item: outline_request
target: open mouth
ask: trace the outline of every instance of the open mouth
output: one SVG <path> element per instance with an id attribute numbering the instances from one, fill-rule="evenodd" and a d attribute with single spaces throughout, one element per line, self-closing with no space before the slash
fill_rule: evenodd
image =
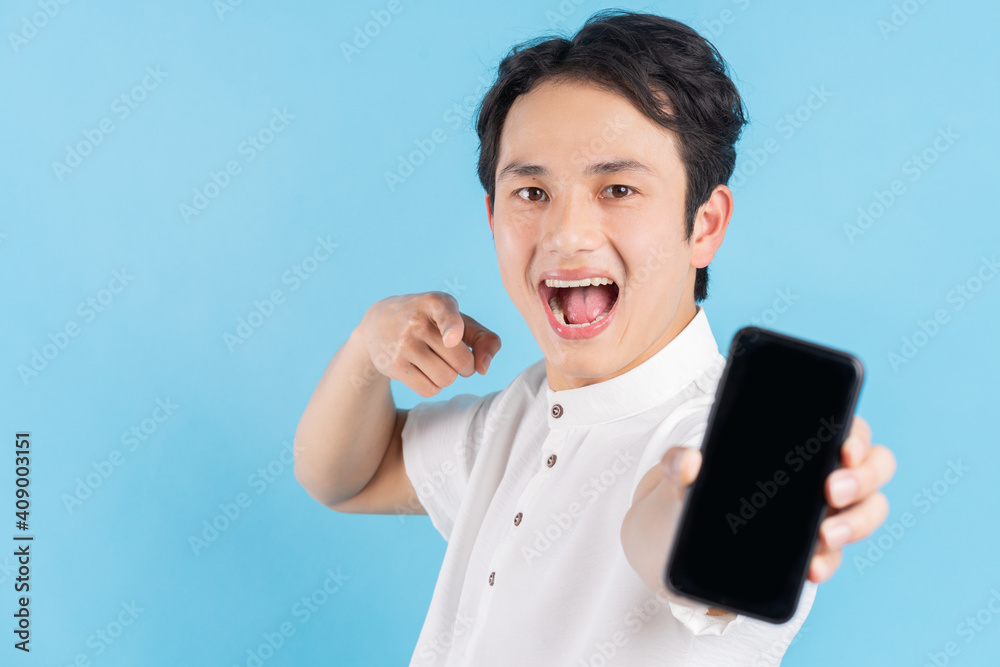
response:
<path id="1" fill-rule="evenodd" d="M 585 328 L 596 324 L 606 318 L 618 300 L 620 289 L 610 277 L 593 277 L 570 281 L 549 279 L 542 282 L 539 287 L 540 296 L 549 308 L 557 323 L 570 328 Z"/>

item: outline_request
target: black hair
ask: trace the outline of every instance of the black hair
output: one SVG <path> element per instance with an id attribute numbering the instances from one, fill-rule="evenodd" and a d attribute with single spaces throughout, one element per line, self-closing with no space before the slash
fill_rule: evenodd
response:
<path id="1" fill-rule="evenodd" d="M 526 93 L 543 80 L 581 80 L 595 83 L 621 95 L 645 115 L 678 135 L 680 156 L 686 171 L 685 205 L 686 239 L 692 237 L 695 214 L 718 184 L 727 184 L 736 164 L 735 145 L 747 120 L 743 102 L 716 47 L 686 24 L 662 16 L 610 9 L 594 13 L 573 37 L 541 36 L 514 46 L 499 64 L 497 79 L 479 104 L 477 130 L 479 139 L 478 176 L 493 205 L 500 138 L 506 117 L 516 98 Z M 708 267 L 697 269 L 694 292 L 696 302 L 707 298 Z"/>

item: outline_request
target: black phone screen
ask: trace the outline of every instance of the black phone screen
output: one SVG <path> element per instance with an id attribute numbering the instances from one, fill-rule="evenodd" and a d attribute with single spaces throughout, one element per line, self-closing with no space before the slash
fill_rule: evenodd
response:
<path id="1" fill-rule="evenodd" d="M 716 396 L 702 448 L 702 468 L 688 492 L 666 572 L 666 585 L 678 593 L 709 604 L 773 622 L 786 622 L 794 613 L 815 545 L 819 524 L 826 512 L 824 481 L 839 463 L 840 447 L 848 432 L 864 373 L 860 361 L 851 355 L 755 327 L 737 331 Z"/>

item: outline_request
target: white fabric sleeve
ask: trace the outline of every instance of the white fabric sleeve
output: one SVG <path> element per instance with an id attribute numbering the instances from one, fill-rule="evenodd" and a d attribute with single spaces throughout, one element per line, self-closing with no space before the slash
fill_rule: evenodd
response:
<path id="1" fill-rule="evenodd" d="M 732 629 L 740 625 L 748 617 L 730 612 L 715 616 L 707 614 L 709 607 L 704 605 L 690 606 L 668 601 L 668 605 L 672 614 L 695 636 L 703 636 L 707 635 L 720 636 L 725 635 Z"/>
<path id="2" fill-rule="evenodd" d="M 654 430 L 639 460 L 635 477 L 632 483 L 630 498 L 634 496 L 636 490 L 643 477 L 662 460 L 668 450 L 676 446 L 686 446 L 700 449 L 707 425 L 707 421 L 714 399 L 714 395 L 706 395 L 690 399 L 681 404 L 662 422 Z"/>
<path id="3" fill-rule="evenodd" d="M 498 391 L 482 396 L 459 394 L 448 400 L 420 402 L 409 410 L 401 435 L 405 471 L 432 523 L 445 540 L 449 539 L 482 439 L 484 421 Z"/>

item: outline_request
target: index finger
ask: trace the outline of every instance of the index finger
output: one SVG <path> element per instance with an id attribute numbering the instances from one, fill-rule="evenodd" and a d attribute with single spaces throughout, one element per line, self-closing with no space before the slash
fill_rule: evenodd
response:
<path id="1" fill-rule="evenodd" d="M 499 350 L 501 346 L 501 341 L 498 335 L 481 324 L 471 316 L 463 313 L 461 315 L 465 323 L 464 331 L 462 340 L 471 347 L 477 370 L 485 374 L 492 358 Z"/>
<path id="2" fill-rule="evenodd" d="M 445 292 L 430 292 L 425 295 L 425 311 L 431 321 L 437 329 L 441 340 L 446 347 L 452 347 L 461 339 L 464 324 L 457 300 L 454 296 Z"/>
<path id="3" fill-rule="evenodd" d="M 476 370 L 476 360 L 471 350 L 461 343 L 467 335 L 465 317 L 459 310 L 458 302 L 452 295 L 442 292 L 432 292 L 427 295 L 425 312 L 435 328 L 426 343 L 431 350 L 463 377 L 470 377 Z"/>
<path id="4" fill-rule="evenodd" d="M 427 311 L 430 318 L 436 325 L 442 337 L 427 342 L 439 356 L 457 370 L 467 377 L 478 371 L 483 375 L 487 372 L 491 359 L 501 347 L 501 340 L 497 334 L 484 326 L 471 316 L 459 311 L 457 300 L 448 293 L 435 293 L 437 296 L 429 301 Z M 458 344 L 465 343 L 468 347 Z"/>

